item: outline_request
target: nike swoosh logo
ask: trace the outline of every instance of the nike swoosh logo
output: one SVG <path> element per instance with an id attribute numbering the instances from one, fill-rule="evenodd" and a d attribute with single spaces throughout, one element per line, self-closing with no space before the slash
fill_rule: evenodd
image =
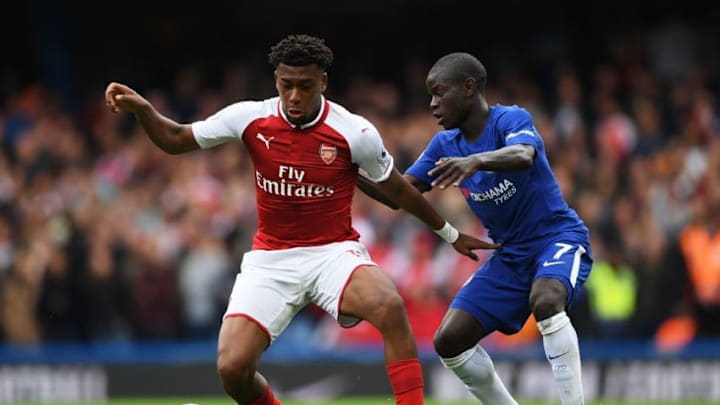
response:
<path id="1" fill-rule="evenodd" d="M 570 351 L 567 351 L 565 352 L 555 356 L 548 355 L 548 358 L 549 360 L 553 360 L 558 358 L 568 353 Z"/>
<path id="2" fill-rule="evenodd" d="M 546 267 L 554 265 L 566 263 L 563 261 L 556 261 L 550 262 L 546 261 L 543 263 L 543 267 Z"/>

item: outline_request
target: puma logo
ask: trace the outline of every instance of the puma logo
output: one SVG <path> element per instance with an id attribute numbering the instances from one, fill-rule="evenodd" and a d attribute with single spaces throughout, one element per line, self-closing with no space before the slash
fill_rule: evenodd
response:
<path id="1" fill-rule="evenodd" d="M 265 137 L 262 133 L 258 133 L 256 136 L 256 138 L 262 141 L 265 145 L 268 150 L 269 150 L 269 146 L 270 142 L 271 141 L 275 138 L 274 137 L 266 138 Z"/>

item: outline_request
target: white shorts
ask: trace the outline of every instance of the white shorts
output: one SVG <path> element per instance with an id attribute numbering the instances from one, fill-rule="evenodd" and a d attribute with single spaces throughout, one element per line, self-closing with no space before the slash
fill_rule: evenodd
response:
<path id="1" fill-rule="evenodd" d="M 319 306 L 336 319 L 343 327 L 349 327 L 359 323 L 360 319 L 338 314 L 343 292 L 353 272 L 359 267 L 365 265 L 378 265 L 371 260 L 365 247 L 357 241 L 345 241 L 319 246 L 294 248 L 279 250 L 254 250 L 244 254 L 240 272 L 237 276 L 224 317 L 242 316 L 250 319 L 263 328 L 273 342 L 278 337 L 298 312 L 310 302 Z"/>

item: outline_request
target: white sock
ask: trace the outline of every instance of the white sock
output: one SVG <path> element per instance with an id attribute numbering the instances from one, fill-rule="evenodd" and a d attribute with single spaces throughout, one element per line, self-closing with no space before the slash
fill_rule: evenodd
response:
<path id="1" fill-rule="evenodd" d="M 479 345 L 453 358 L 440 358 L 443 365 L 454 373 L 461 379 L 472 394 L 486 405 L 517 405 L 517 403 L 511 396 L 495 371 L 494 365 L 490 357 Z"/>
<path id="2" fill-rule="evenodd" d="M 552 372 L 562 405 L 584 405 L 584 400 L 581 375 L 581 362 L 577 335 L 567 315 L 564 311 L 537 323 L 540 332 L 543 336 L 543 342 L 545 353 L 552 368 Z"/>

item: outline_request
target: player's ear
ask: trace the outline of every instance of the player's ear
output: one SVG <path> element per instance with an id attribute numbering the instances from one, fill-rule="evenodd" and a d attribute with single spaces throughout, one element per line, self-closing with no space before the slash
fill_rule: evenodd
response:
<path id="1" fill-rule="evenodd" d="M 320 88 L 321 92 L 325 92 L 325 91 L 327 87 L 328 80 L 328 76 L 326 72 L 323 72 L 321 79 L 321 83 Z"/>
<path id="2" fill-rule="evenodd" d="M 476 93 L 477 91 L 477 83 L 475 79 L 471 78 L 467 78 L 464 82 L 464 86 L 463 88 L 466 96 L 470 96 Z"/>

